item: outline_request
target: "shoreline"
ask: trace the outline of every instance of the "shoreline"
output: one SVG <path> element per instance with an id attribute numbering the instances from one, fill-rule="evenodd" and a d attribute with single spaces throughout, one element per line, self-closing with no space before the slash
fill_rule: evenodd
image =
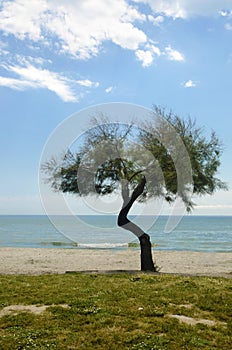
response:
<path id="1" fill-rule="evenodd" d="M 0 275 L 30 275 L 53 274 L 63 274 L 67 272 L 90 272 L 92 271 L 100 273 L 123 271 L 127 271 L 140 272 L 140 251 L 128 248 L 124 250 L 102 249 L 89 249 L 41 248 L 22 248 L 0 247 Z M 194 275 L 219 276 L 232 278 L 232 252 L 210 252 L 178 251 L 163 251 L 153 249 L 153 257 L 155 265 L 160 269 L 160 274 L 164 273 Z"/>

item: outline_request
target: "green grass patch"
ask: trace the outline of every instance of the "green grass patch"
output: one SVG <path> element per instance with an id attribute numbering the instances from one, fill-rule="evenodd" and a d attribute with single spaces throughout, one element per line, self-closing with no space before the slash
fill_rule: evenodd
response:
<path id="1" fill-rule="evenodd" d="M 78 247 L 78 243 L 74 242 L 70 242 L 72 243 L 68 242 L 69 243 L 63 242 L 58 241 L 54 241 L 52 242 L 40 242 L 40 244 L 46 246 L 46 245 L 50 245 L 58 247 L 68 246 L 69 248 L 69 246 Z"/>
<path id="2" fill-rule="evenodd" d="M 46 310 L 39 314 L 26 311 L 11 312 L 0 317 L 0 349 L 8 350 L 39 349 L 130 349 L 174 349 L 202 349 L 206 350 L 217 349 L 231 349 L 232 325 L 232 290 L 231 279 L 200 277 L 185 277 L 177 276 L 144 274 L 119 274 L 113 275 L 89 274 L 44 275 L 38 276 L 0 276 L 0 313 L 11 305 L 30 305 L 47 306 Z M 214 325 L 198 324 L 192 325 L 181 322 L 177 319 L 168 315 L 180 315 L 193 318 L 214 321 Z"/>
<path id="3" fill-rule="evenodd" d="M 140 243 L 134 242 L 129 242 L 128 245 L 129 248 L 139 248 L 140 247 Z M 151 247 L 153 248 L 158 246 L 154 243 L 151 243 Z"/>

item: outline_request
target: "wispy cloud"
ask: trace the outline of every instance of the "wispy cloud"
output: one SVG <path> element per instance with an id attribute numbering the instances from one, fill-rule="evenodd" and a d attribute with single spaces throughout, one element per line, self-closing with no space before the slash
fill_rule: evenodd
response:
<path id="1" fill-rule="evenodd" d="M 218 14 L 223 15 L 230 13 L 231 11 L 223 9 L 231 9 L 231 0 L 196 0 L 192 1 L 180 0 L 134 0 L 135 2 L 140 3 L 145 3 L 149 5 L 152 9 L 155 14 L 161 14 L 164 16 L 171 17 L 174 19 L 180 18 L 185 19 L 194 16 L 198 15 L 203 16 L 214 16 Z"/>
<path id="2" fill-rule="evenodd" d="M 91 81 L 88 79 L 84 79 L 86 80 L 77 80 L 77 83 L 82 86 L 87 87 L 97 87 L 100 85 L 98 84 L 100 83 Z"/>
<path id="3" fill-rule="evenodd" d="M 155 14 L 161 14 L 165 16 L 176 18 L 186 18 L 187 16 L 187 12 L 185 4 L 184 6 L 184 1 L 170 0 L 165 1 L 161 0 L 136 0 L 136 2 L 141 2 L 149 4 Z"/>
<path id="4" fill-rule="evenodd" d="M 148 15 L 148 19 L 152 24 L 156 26 L 160 26 L 164 21 L 164 17 L 160 15 L 159 15 L 155 17 L 151 15 Z"/>
<path id="5" fill-rule="evenodd" d="M 15 65 L 13 66 L 4 66 L 8 71 L 17 75 L 18 79 L 10 77 L 0 77 L 0 86 L 6 86 L 10 88 L 20 90 L 24 90 L 30 87 L 33 88 L 44 88 L 49 90 L 53 92 L 58 96 L 65 102 L 76 102 L 77 98 L 74 93 L 70 87 L 70 81 L 59 73 L 49 71 L 49 70 L 36 67 L 30 64 L 24 67 Z"/>
<path id="6" fill-rule="evenodd" d="M 30 88 L 36 88 L 36 84 L 32 82 L 30 82 L 26 80 L 22 80 L 11 78 L 0 76 L 0 86 L 4 86 L 15 90 L 19 90 L 21 91 Z"/>
<path id="7" fill-rule="evenodd" d="M 88 92 L 90 88 L 96 88 L 99 86 L 99 82 L 95 82 L 88 79 L 76 80 L 70 78 L 61 73 L 53 71 L 47 68 L 52 65 L 52 61 L 41 57 L 25 56 L 20 54 L 12 55 L 8 53 L 2 56 L 2 62 L 0 65 L 5 74 L 0 76 L 0 86 L 7 87 L 16 90 L 22 91 L 33 88 L 34 89 L 46 89 L 53 92 L 61 99 L 65 102 L 78 102 L 80 98 L 84 96 L 85 91 Z"/>
<path id="8" fill-rule="evenodd" d="M 228 23 L 225 24 L 225 29 L 231 31 L 232 29 L 232 24 Z"/>
<path id="9" fill-rule="evenodd" d="M 175 61 L 184 61 L 185 59 L 184 55 L 178 51 L 174 49 L 170 46 L 169 46 L 165 48 L 165 53 L 168 59 L 168 60 Z"/>

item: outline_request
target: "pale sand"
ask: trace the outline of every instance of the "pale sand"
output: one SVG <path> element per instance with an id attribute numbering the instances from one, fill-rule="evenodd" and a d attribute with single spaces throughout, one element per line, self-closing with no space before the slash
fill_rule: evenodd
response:
<path id="1" fill-rule="evenodd" d="M 121 270 L 130 271 L 140 271 L 140 254 L 139 250 L 128 249 L 123 251 L 111 250 L 69 249 L 9 248 L 0 248 L 0 274 L 24 274 L 28 275 L 49 274 L 56 273 L 61 274 L 70 271 L 90 271 L 97 270 L 101 272 Z M 154 251 L 153 255 L 156 265 L 160 267 L 160 273 L 171 273 L 200 275 L 217 276 L 232 277 L 232 253 L 210 253 L 188 252 L 166 251 Z"/>

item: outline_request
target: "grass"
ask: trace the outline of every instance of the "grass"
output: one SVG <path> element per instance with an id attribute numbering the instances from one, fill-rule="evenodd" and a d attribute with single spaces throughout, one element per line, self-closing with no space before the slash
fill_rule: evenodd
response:
<path id="1" fill-rule="evenodd" d="M 134 242 L 129 242 L 128 245 L 129 248 L 139 248 L 140 247 L 140 243 Z M 157 244 L 153 243 L 151 243 L 151 247 L 153 247 L 153 248 L 157 246 Z"/>
<path id="2" fill-rule="evenodd" d="M 165 275 L 139 274 L 119 274 L 113 275 L 89 274 L 67 274 L 65 275 L 16 276 L 0 276 L 0 312 L 6 307 L 12 305 L 47 305 L 46 310 L 38 315 L 28 311 L 22 311 L 0 317 L 0 349 L 8 350 L 39 349 L 131 349 L 135 350 L 142 349 L 171 349 L 175 350 L 186 349 L 221 349 L 231 349 L 232 325 L 232 288 L 231 279 L 202 277 L 189 277 Z M 191 325 L 183 323 L 168 315 L 181 315 L 193 318 L 215 321 L 214 325 L 197 324 Z"/>

